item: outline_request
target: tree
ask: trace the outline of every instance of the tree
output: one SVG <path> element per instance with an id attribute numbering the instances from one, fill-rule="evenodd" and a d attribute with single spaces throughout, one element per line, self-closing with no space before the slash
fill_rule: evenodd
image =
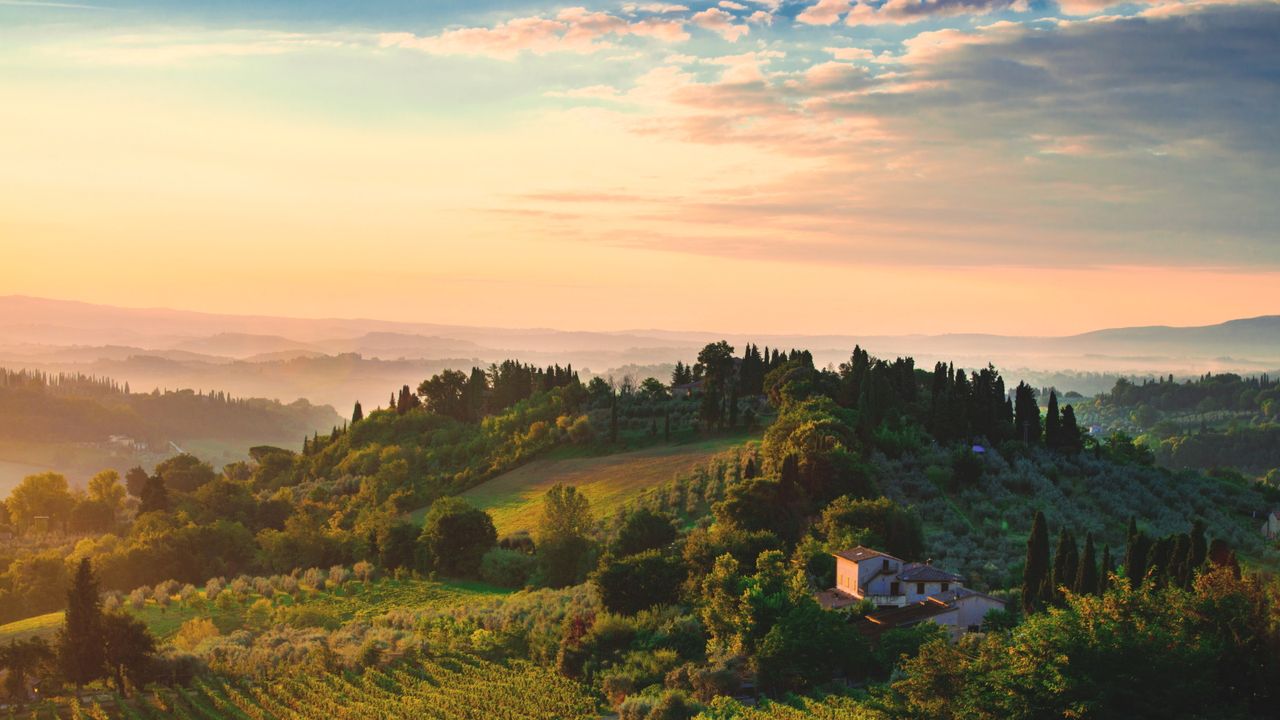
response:
<path id="1" fill-rule="evenodd" d="M 616 392 L 611 392 L 610 397 L 609 440 L 611 444 L 616 444 L 618 440 L 618 396 Z"/>
<path id="2" fill-rule="evenodd" d="M 1031 445 L 1039 444 L 1041 436 L 1040 413 L 1034 390 L 1024 382 L 1020 382 L 1015 391 L 1014 411 L 1015 421 L 1015 438 Z"/>
<path id="3" fill-rule="evenodd" d="M 67 596 L 67 606 L 63 624 L 56 641 L 58 662 L 64 676 L 79 688 L 86 683 L 102 677 L 105 658 L 103 640 L 103 621 L 98 582 L 94 575 L 88 559 L 82 559 Z"/>
<path id="4" fill-rule="evenodd" d="M 119 474 L 114 470 L 104 470 L 94 475 L 89 481 L 87 490 L 90 500 L 103 502 L 110 508 L 113 518 L 119 513 L 123 506 L 123 501 L 126 495 L 126 489 L 120 483 Z"/>
<path id="5" fill-rule="evenodd" d="M 706 345 L 698 354 L 698 367 L 702 368 L 704 379 L 702 398 L 700 409 L 700 417 L 709 426 L 719 426 L 724 418 L 724 400 L 733 378 L 734 360 L 733 356 L 734 348 L 723 340 Z"/>
<path id="6" fill-rule="evenodd" d="M 6 504 L 12 522 L 21 530 L 25 530 L 33 526 L 38 517 L 48 518 L 50 525 L 57 523 L 65 525 L 76 502 L 69 490 L 67 480 L 63 475 L 52 472 L 44 472 L 25 477 L 21 483 L 13 489 Z"/>
<path id="7" fill-rule="evenodd" d="M 658 380 L 652 377 L 647 377 L 641 384 L 639 389 L 641 393 L 651 400 L 661 400 L 667 398 L 667 391 L 665 386 Z"/>
<path id="8" fill-rule="evenodd" d="M 377 544 L 378 552 L 377 561 L 385 570 L 394 570 L 401 567 L 414 568 L 417 564 L 418 541 L 422 533 L 421 529 L 410 523 L 400 522 L 390 526 L 380 538 Z"/>
<path id="9" fill-rule="evenodd" d="M 633 614 L 654 606 L 675 604 L 679 598 L 680 589 L 687 576 L 687 569 L 680 556 L 652 548 L 637 554 L 622 557 L 606 556 L 592 578 L 599 592 L 602 605 L 610 612 Z"/>
<path id="10" fill-rule="evenodd" d="M 473 507 L 462 498 L 454 496 L 442 498 L 434 502 L 427 514 L 419 541 L 432 567 L 447 576 L 462 577 L 473 577 L 477 575 L 483 556 L 496 543 L 497 537 L 492 519 L 488 513 Z"/>
<path id="11" fill-rule="evenodd" d="M 125 478 L 126 489 L 129 495 L 140 498 L 144 487 L 150 476 L 141 466 L 136 466 L 127 471 Z"/>
<path id="12" fill-rule="evenodd" d="M 546 583 L 553 587 L 563 587 L 577 582 L 585 566 L 586 555 L 590 545 L 588 538 L 593 522 L 587 498 L 574 487 L 558 483 L 545 494 L 542 514 L 535 535 L 539 559 Z"/>
<path id="13" fill-rule="evenodd" d="M 1079 453 L 1083 448 L 1083 438 L 1082 433 L 1078 425 L 1073 405 L 1067 405 L 1063 408 L 1062 416 L 1059 448 L 1065 452 L 1072 454 Z"/>
<path id="14" fill-rule="evenodd" d="M 167 459 L 156 466 L 155 475 L 163 479 L 166 489 L 178 492 L 191 492 L 203 485 L 215 479 L 216 474 L 209 463 L 202 461 L 190 454 L 184 453 Z"/>
<path id="15" fill-rule="evenodd" d="M 351 424 L 354 425 L 364 419 L 364 413 L 360 402 L 356 400 L 353 410 Z"/>
<path id="16" fill-rule="evenodd" d="M 444 371 L 424 381 L 419 385 L 418 392 L 429 411 L 465 422 L 468 416 L 467 392 L 469 379 L 467 375 L 458 370 L 444 370 Z"/>
<path id="17" fill-rule="evenodd" d="M 1057 547 L 1055 551 L 1052 572 L 1052 583 L 1050 589 L 1050 596 L 1055 602 L 1061 598 L 1061 588 L 1071 589 L 1074 584 L 1078 567 L 1078 551 L 1076 542 L 1072 534 L 1064 528 L 1060 530 Z"/>
<path id="18" fill-rule="evenodd" d="M 1057 450 L 1062 448 L 1062 422 L 1056 393 L 1052 389 L 1050 393 L 1044 427 L 1044 438 L 1046 447 Z"/>
<path id="19" fill-rule="evenodd" d="M 1098 580 L 1098 594 L 1103 594 L 1109 589 L 1111 580 L 1110 575 L 1114 570 L 1112 557 L 1109 544 L 1104 546 L 1099 569 Z"/>
<path id="20" fill-rule="evenodd" d="M 669 515 L 642 507 L 627 514 L 623 520 L 610 550 L 617 556 L 623 557 L 669 546 L 676 540 L 678 533 L 675 523 Z"/>
<path id="21" fill-rule="evenodd" d="M 125 682 L 126 678 L 136 687 L 142 687 L 149 676 L 156 651 L 156 641 L 143 622 L 123 612 L 106 613 L 102 618 L 103 646 L 104 663 L 119 692 L 127 696 Z"/>
<path id="22" fill-rule="evenodd" d="M 164 479 L 157 474 L 148 478 L 141 493 L 141 501 L 139 507 L 139 513 L 156 512 L 166 512 L 169 508 L 169 502 L 168 491 Z"/>
<path id="23" fill-rule="evenodd" d="M 34 637 L 21 640 L 13 640 L 6 646 L 0 648 L 0 667 L 6 671 L 4 686 L 9 698 L 18 702 L 26 702 L 29 698 L 27 690 L 27 679 L 36 673 L 40 666 L 50 662 L 54 657 L 53 651 L 43 638 Z"/>
<path id="24" fill-rule="evenodd" d="M 1033 520 L 1032 528 L 1028 538 L 1022 590 L 1022 605 L 1024 614 L 1029 615 L 1042 607 L 1043 595 L 1049 571 L 1049 542 L 1047 524 L 1042 512 L 1036 511 Z"/>
<path id="25" fill-rule="evenodd" d="M 1093 536 L 1090 531 L 1086 536 L 1086 540 L 1082 554 L 1079 560 L 1077 571 L 1072 591 L 1079 594 L 1099 595 L 1099 578 Z"/>

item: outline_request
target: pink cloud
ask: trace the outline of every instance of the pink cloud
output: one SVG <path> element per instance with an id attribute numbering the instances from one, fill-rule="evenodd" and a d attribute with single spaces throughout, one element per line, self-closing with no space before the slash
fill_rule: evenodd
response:
<path id="1" fill-rule="evenodd" d="M 872 5 L 863 0 L 852 8 L 846 18 L 847 25 L 909 24 L 940 17 L 952 17 L 964 15 L 983 15 L 1002 10 L 1025 11 L 1029 9 L 1029 0 L 888 0 L 878 6 Z M 1088 2 L 1096 0 L 1082 0 Z"/>
<path id="2" fill-rule="evenodd" d="M 849 12 L 852 6 L 852 0 L 819 0 L 817 3 L 807 8 L 796 17 L 796 21 L 803 24 L 816 25 L 831 25 L 837 22 L 844 13 Z"/>
<path id="3" fill-rule="evenodd" d="M 534 17 L 515 18 L 491 27 L 473 27 L 450 30 L 431 36 L 418 36 L 411 33 L 385 33 L 379 36 L 380 46 L 413 49 L 440 55 L 478 55 L 513 61 L 520 53 L 545 54 L 559 52 L 588 54 L 612 47 L 609 38 L 629 36 L 645 37 L 665 42 L 680 42 L 689 37 L 681 21 L 653 18 L 631 21 L 608 13 L 588 10 L 582 6 L 562 9 L 554 18 Z"/>
<path id="4" fill-rule="evenodd" d="M 735 18 L 732 14 L 718 8 L 710 8 L 694 15 L 691 20 L 695 24 L 703 28 L 721 35 L 726 41 L 735 42 L 750 32 L 749 27 L 744 24 L 736 24 L 732 22 Z"/>

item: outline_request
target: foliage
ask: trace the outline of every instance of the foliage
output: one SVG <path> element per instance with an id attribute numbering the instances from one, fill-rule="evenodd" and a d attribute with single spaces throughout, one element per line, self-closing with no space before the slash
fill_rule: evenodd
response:
<path id="1" fill-rule="evenodd" d="M 920 655 L 904 664 L 904 678 L 893 685 L 898 696 L 896 714 L 903 717 L 938 718 L 1027 718 L 1107 715 L 1142 718 L 1255 716 L 1268 713 L 1275 699 L 1280 661 L 1274 653 L 1277 631 L 1267 618 L 1275 600 L 1256 579 L 1237 579 L 1230 568 L 1221 568 L 1200 578 L 1192 591 L 1169 587 L 1161 590 L 1119 584 L 1100 597 L 1067 595 L 1065 607 L 1037 614 L 1007 634 L 993 634 L 965 648 L 937 642 L 924 646 Z"/>
<path id="2" fill-rule="evenodd" d="M 438 499 L 428 512 L 420 540 L 430 566 L 445 575 L 453 577 L 475 577 L 480 570 L 481 560 L 498 539 L 492 520 L 488 514 L 472 507 L 464 500 L 454 497 Z"/>

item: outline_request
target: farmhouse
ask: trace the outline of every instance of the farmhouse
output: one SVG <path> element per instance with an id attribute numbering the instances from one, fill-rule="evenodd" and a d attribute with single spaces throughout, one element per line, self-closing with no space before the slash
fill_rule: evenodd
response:
<path id="1" fill-rule="evenodd" d="M 1280 510 L 1268 512 L 1265 521 L 1261 527 L 1261 532 L 1264 537 L 1269 540 L 1280 538 Z"/>
<path id="2" fill-rule="evenodd" d="M 896 627 L 906 627 L 928 621 L 947 627 L 954 640 L 965 633 L 979 630 L 987 613 L 994 609 L 1004 609 L 1005 601 L 964 587 L 964 579 L 960 576 L 933 566 L 930 562 L 909 563 L 886 553 L 861 546 L 836 553 L 836 587 L 819 594 L 818 601 L 827 609 L 838 609 L 866 601 L 873 603 L 878 610 L 867 615 L 859 628 L 871 635 Z"/>

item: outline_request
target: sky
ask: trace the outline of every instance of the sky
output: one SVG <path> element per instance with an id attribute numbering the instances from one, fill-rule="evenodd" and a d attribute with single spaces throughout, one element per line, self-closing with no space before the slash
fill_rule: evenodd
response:
<path id="1" fill-rule="evenodd" d="M 649 327 L 747 332 L 892 334 L 974 332 L 1047 335 L 1142 324 L 1195 325 L 1280 311 L 1280 3 L 1227 0 L 1114 3 L 1104 0 L 725 0 L 713 2 L 247 1 L 188 3 L 156 0 L 0 1 L 0 293 L 224 312 L 600 330 Z"/>

